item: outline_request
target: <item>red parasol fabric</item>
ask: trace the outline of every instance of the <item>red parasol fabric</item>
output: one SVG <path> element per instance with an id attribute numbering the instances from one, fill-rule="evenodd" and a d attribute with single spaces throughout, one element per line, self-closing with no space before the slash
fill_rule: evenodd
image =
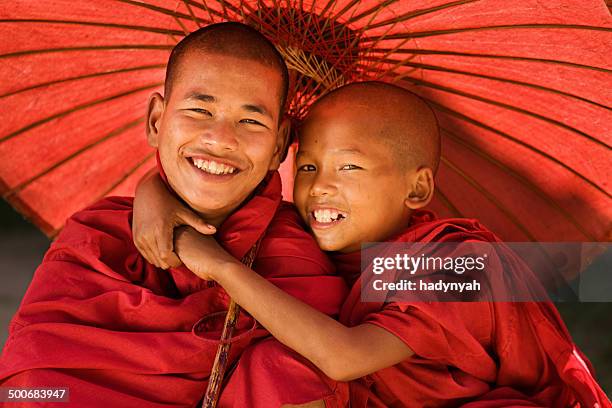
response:
<path id="1" fill-rule="evenodd" d="M 143 117 L 148 94 L 162 88 L 165 64 L 171 48 L 184 34 L 209 23 L 229 20 L 246 22 L 261 30 L 277 44 L 293 73 L 291 116 L 300 119 L 314 98 L 346 82 L 378 78 L 404 86 L 425 98 L 436 111 L 443 133 L 443 154 L 433 209 L 442 216 L 477 217 L 508 241 L 594 241 L 611 239 L 610 145 L 612 141 L 612 18 L 602 0 L 513 1 L 489 0 L 383 0 L 263 1 L 189 0 L 103 0 L 95 1 L 51 0 L 43 2 L 16 0 L 0 6 L 0 191 L 3 197 L 51 237 L 57 233 L 71 214 L 107 195 L 131 195 L 139 178 L 154 164 L 154 154 L 145 142 Z M 286 197 L 291 197 L 292 160 L 283 166 Z"/>

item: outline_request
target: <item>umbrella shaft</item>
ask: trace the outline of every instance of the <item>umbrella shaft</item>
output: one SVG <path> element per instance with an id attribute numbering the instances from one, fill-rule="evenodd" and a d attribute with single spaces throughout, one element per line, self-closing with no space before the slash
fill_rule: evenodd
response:
<path id="1" fill-rule="evenodd" d="M 231 345 L 230 341 L 240 312 L 240 307 L 232 300 L 229 307 L 219 345 L 209 380 L 207 388 L 201 408 L 215 408 L 217 404 L 224 375 L 227 368 L 229 352 Z"/>

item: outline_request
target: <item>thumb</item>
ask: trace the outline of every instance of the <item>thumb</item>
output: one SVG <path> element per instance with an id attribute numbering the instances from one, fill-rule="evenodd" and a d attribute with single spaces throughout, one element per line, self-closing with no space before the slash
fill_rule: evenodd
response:
<path id="1" fill-rule="evenodd" d="M 216 228 L 212 225 L 209 224 L 196 214 L 192 211 L 188 210 L 183 210 L 177 214 L 178 221 L 177 224 L 180 225 L 189 225 L 202 234 L 207 235 L 211 235 L 216 232 Z"/>

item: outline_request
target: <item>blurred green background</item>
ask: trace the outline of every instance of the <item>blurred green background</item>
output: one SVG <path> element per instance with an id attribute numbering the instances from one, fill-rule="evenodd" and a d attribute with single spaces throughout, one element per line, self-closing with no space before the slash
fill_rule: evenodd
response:
<path id="1" fill-rule="evenodd" d="M 5 345 L 9 321 L 16 310 L 36 268 L 51 243 L 42 233 L 13 210 L 4 200 L 0 200 L 0 344 Z M 558 308 L 566 323 L 575 341 L 594 365 L 599 382 L 608 395 L 612 395 L 612 303 L 557 303 Z"/>

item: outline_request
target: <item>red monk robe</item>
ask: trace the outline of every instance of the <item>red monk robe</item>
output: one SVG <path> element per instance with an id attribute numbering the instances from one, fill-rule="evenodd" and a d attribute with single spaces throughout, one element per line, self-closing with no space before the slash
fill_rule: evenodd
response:
<path id="1" fill-rule="evenodd" d="M 71 407 L 195 407 L 204 393 L 218 344 L 218 339 L 229 297 L 221 288 L 202 280 L 184 268 L 161 270 L 146 262 L 134 246 L 131 232 L 132 198 L 112 197 L 103 200 L 71 217 L 45 256 L 12 322 L 0 365 L 1 386 L 24 387 L 69 387 Z M 263 236 L 253 269 L 287 292 L 329 315 L 337 315 L 347 290 L 342 278 L 332 275 L 333 267 L 310 236 L 304 231 L 299 217 L 291 205 L 281 202 L 281 182 L 277 172 L 268 177 L 254 197 L 225 221 L 216 236 L 223 247 L 239 260 Z M 293 364 L 287 376 L 277 371 L 279 383 L 289 388 L 292 381 L 312 381 L 305 390 L 314 399 L 332 399 L 329 379 L 308 370 L 310 366 Z M 258 348 L 254 341 L 268 335 L 242 312 L 230 357 L 233 362 L 242 351 Z M 241 406 L 272 407 L 258 401 L 258 395 L 250 394 L 254 398 Z M 276 389 L 262 387 L 260 383 L 259 396 L 268 398 Z M 238 393 L 246 388 L 234 385 L 233 390 Z M 274 371 L 262 370 L 264 376 L 274 375 Z M 250 354 L 256 357 L 262 354 L 251 350 Z M 289 361 L 288 354 L 283 352 L 284 361 Z"/>
<path id="2" fill-rule="evenodd" d="M 413 357 L 350 383 L 351 407 L 453 407 L 465 404 L 464 408 L 524 407 L 610 407 L 609 401 L 593 378 L 590 364 L 573 343 L 555 307 L 550 303 L 434 302 L 366 303 L 360 302 L 360 253 L 335 255 L 334 260 L 339 271 L 353 287 L 341 312 L 340 321 L 347 326 L 369 323 L 382 327 L 402 339 L 414 353 Z M 494 242 L 500 240 L 476 221 L 463 219 L 436 220 L 430 212 L 420 211 L 413 214 L 410 227 L 391 241 L 396 242 L 461 242 L 469 240 Z"/>

